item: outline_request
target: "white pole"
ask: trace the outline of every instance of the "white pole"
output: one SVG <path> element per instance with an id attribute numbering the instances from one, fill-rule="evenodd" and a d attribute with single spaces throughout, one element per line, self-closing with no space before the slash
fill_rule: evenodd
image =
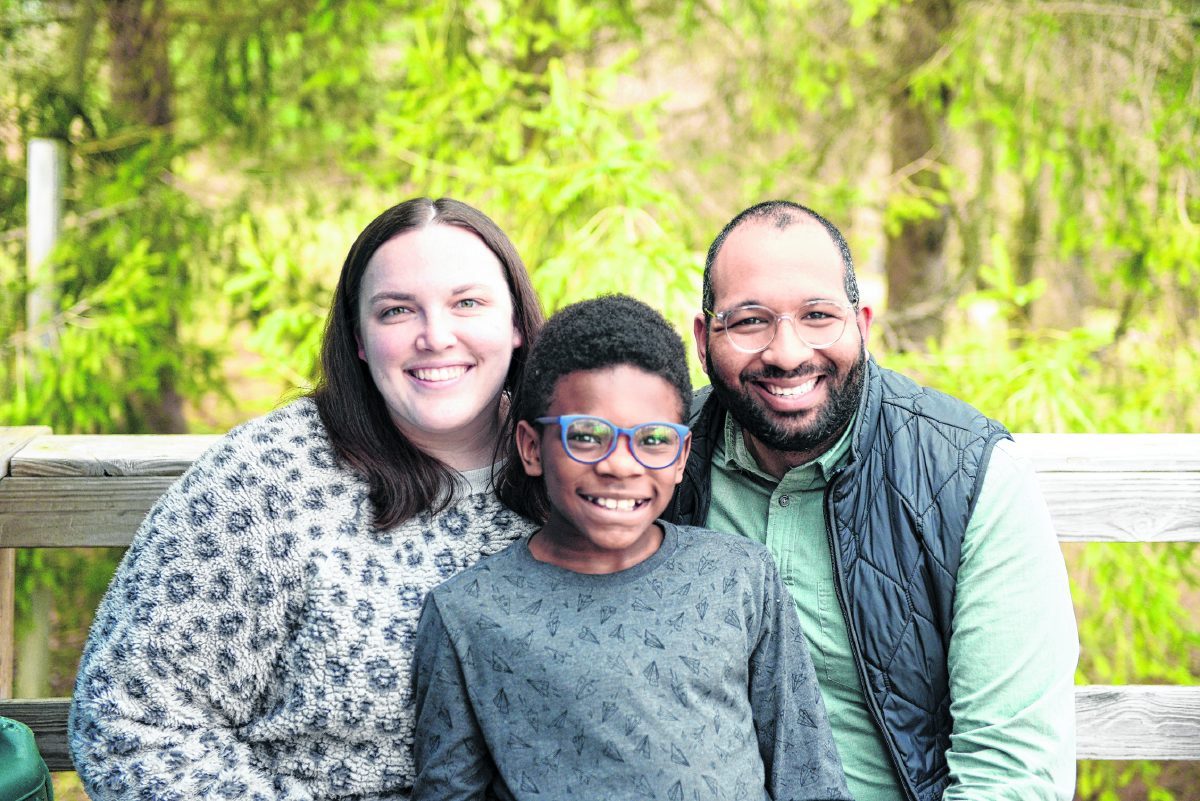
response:
<path id="1" fill-rule="evenodd" d="M 52 265 L 49 258 L 60 237 L 62 214 L 62 191 L 65 157 L 65 151 L 62 141 L 54 139 L 34 138 L 28 144 L 27 243 L 27 274 L 29 289 L 26 301 L 26 317 L 27 331 L 34 335 L 30 343 L 43 348 L 53 348 L 56 342 L 53 319 L 58 304 Z"/>

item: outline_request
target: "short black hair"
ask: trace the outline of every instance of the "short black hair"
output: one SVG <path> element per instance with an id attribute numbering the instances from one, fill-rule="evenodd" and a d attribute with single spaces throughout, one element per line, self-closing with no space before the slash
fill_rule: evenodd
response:
<path id="1" fill-rule="evenodd" d="M 678 393 L 678 420 L 685 423 L 691 400 L 692 388 L 683 340 L 660 313 L 641 301 L 625 295 L 607 295 L 566 306 L 549 319 L 534 343 L 510 405 L 511 430 L 518 421 L 532 422 L 547 413 L 558 380 L 571 373 L 629 365 L 665 379 Z M 550 506 L 543 479 L 525 474 L 514 436 L 504 446 L 506 460 L 498 469 L 495 483 L 498 495 L 506 505 L 535 522 L 544 522 L 549 518 Z"/>
<path id="2" fill-rule="evenodd" d="M 824 228 L 839 251 L 843 265 L 844 288 L 850 303 L 854 308 L 858 307 L 860 296 L 851 253 L 846 239 L 835 225 L 813 210 L 794 202 L 783 200 L 764 201 L 742 211 L 725 226 L 711 244 L 708 250 L 703 274 L 702 295 L 703 309 L 714 313 L 715 296 L 713 286 L 712 271 L 720 250 L 731 233 L 743 223 L 754 221 L 771 225 L 777 229 L 784 230 L 806 219 L 816 222 Z"/>

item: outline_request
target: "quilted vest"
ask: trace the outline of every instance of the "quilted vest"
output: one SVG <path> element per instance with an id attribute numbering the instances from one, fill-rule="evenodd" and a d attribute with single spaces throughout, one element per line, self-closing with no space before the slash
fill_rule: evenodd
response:
<path id="1" fill-rule="evenodd" d="M 952 725 L 947 662 L 956 580 L 962 542 L 994 443 L 1009 436 L 1005 428 L 965 403 L 877 365 L 871 359 L 847 458 L 826 487 L 826 514 L 831 536 L 836 585 L 868 706 L 882 734 L 907 797 L 913 801 L 939 801 L 949 782 L 946 754 Z M 723 429 L 724 409 L 703 389 L 694 403 L 692 452 L 682 481 L 665 516 L 673 522 L 704 525 L 711 497 L 709 474 L 712 453 Z"/>

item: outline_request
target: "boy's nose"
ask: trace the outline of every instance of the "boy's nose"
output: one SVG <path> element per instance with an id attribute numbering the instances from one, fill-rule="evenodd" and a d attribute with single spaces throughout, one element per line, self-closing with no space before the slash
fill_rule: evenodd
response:
<path id="1" fill-rule="evenodd" d="M 632 452 L 632 442 L 627 435 L 623 434 L 619 436 L 613 451 L 607 457 L 596 464 L 597 472 L 608 475 L 635 475 L 646 469 L 636 460 Z"/>

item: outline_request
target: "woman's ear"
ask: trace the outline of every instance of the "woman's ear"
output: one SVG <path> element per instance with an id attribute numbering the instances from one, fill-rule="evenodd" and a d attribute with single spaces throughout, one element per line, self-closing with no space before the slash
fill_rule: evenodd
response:
<path id="1" fill-rule="evenodd" d="M 541 440 L 539 432 L 528 422 L 524 420 L 517 421 L 515 433 L 516 445 L 525 471 L 528 476 L 541 476 L 543 472 L 540 450 L 541 446 Z"/>

